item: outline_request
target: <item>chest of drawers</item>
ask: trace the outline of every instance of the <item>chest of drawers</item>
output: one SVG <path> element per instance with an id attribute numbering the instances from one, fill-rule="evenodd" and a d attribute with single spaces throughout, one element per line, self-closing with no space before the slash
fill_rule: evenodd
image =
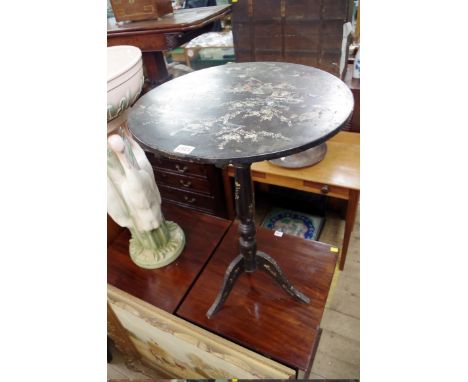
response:
<path id="1" fill-rule="evenodd" d="M 227 218 L 226 206 L 222 184 L 222 170 L 212 165 L 199 164 L 181 160 L 170 159 L 158 156 L 152 153 L 148 152 L 146 154 L 152 166 L 158 187 L 164 202 L 170 203 L 196 210 L 223 218 Z"/>

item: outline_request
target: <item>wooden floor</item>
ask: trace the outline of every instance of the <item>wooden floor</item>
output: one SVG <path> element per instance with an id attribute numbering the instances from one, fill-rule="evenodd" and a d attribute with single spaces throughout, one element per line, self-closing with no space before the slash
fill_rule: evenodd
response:
<path id="1" fill-rule="evenodd" d="M 360 231 L 359 209 L 358 211 L 355 225 L 350 242 L 344 272 L 336 271 L 321 326 L 323 330 L 317 353 L 309 379 L 359 379 L 360 375 Z M 320 237 L 320 241 L 341 247 L 344 229 L 344 221 L 333 215 L 327 215 L 326 222 Z M 108 365 L 108 379 L 127 380 L 148 379 L 143 374 L 137 373 L 126 368 L 121 356 L 114 351 L 114 361 Z M 257 202 L 257 212 L 256 221 L 259 225 L 269 208 L 268 205 Z"/>
<path id="2" fill-rule="evenodd" d="M 360 232 L 359 209 L 350 242 L 344 271 L 336 270 L 335 276 L 321 325 L 323 331 L 310 377 L 310 379 L 358 379 L 360 375 Z M 344 228 L 344 221 L 330 215 L 326 220 L 324 228 L 320 237 L 320 241 L 341 247 Z"/>

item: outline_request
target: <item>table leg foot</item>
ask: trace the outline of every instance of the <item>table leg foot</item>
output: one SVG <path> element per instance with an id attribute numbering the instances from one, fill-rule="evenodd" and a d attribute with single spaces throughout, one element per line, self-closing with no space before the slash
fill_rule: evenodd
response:
<path id="1" fill-rule="evenodd" d="M 259 267 L 265 271 L 273 277 L 280 285 L 285 291 L 298 300 L 304 303 L 309 303 L 310 299 L 305 295 L 294 287 L 286 277 L 283 273 L 281 269 L 274 259 L 266 253 L 258 251 L 256 255 Z"/>
<path id="2" fill-rule="evenodd" d="M 224 302 L 227 298 L 234 284 L 234 283 L 242 271 L 243 273 L 245 269 L 244 264 L 244 259 L 242 255 L 238 255 L 230 264 L 226 271 L 222 287 L 210 309 L 208 310 L 206 315 L 209 320 L 215 313 L 219 311 Z"/>

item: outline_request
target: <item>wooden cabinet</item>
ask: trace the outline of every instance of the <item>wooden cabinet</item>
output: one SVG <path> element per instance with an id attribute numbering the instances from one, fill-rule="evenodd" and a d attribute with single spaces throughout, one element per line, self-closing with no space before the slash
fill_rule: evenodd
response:
<path id="1" fill-rule="evenodd" d="M 353 5 L 352 0 L 246 0 L 232 3 L 232 18 L 234 45 L 236 53 L 236 61 L 240 62 L 257 61 L 280 61 L 308 65 L 322 69 L 340 77 L 340 64 L 343 33 L 343 24 L 351 20 Z"/>
<path id="2" fill-rule="evenodd" d="M 196 210 L 223 218 L 227 217 L 225 199 L 222 184 L 222 171 L 214 166 L 201 164 L 180 160 L 169 159 L 161 157 L 149 152 L 145 153 L 152 165 L 158 187 L 160 191 L 163 201 Z"/>
<path id="3" fill-rule="evenodd" d="M 359 133 L 360 131 L 360 79 L 356 79 L 352 77 L 353 69 L 353 65 L 349 63 L 344 82 L 348 85 L 351 90 L 353 94 L 354 102 L 354 108 L 352 116 L 344 130 L 346 130 Z"/>

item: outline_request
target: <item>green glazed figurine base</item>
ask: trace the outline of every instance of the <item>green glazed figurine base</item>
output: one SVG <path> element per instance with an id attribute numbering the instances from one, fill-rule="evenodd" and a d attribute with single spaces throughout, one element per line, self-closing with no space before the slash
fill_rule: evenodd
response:
<path id="1" fill-rule="evenodd" d="M 156 239 L 163 233 L 160 231 L 162 227 L 147 233 L 146 234 L 157 240 L 148 240 L 154 244 L 143 246 L 141 242 L 149 242 L 146 240 L 139 240 L 138 237 L 143 233 L 137 233 L 132 230 L 132 236 L 129 248 L 130 256 L 134 263 L 140 267 L 148 269 L 156 269 L 167 265 L 176 260 L 181 253 L 185 245 L 185 235 L 181 228 L 175 223 L 171 221 L 165 221 L 165 226 L 168 239 L 166 243 L 161 243 L 161 240 Z"/>

